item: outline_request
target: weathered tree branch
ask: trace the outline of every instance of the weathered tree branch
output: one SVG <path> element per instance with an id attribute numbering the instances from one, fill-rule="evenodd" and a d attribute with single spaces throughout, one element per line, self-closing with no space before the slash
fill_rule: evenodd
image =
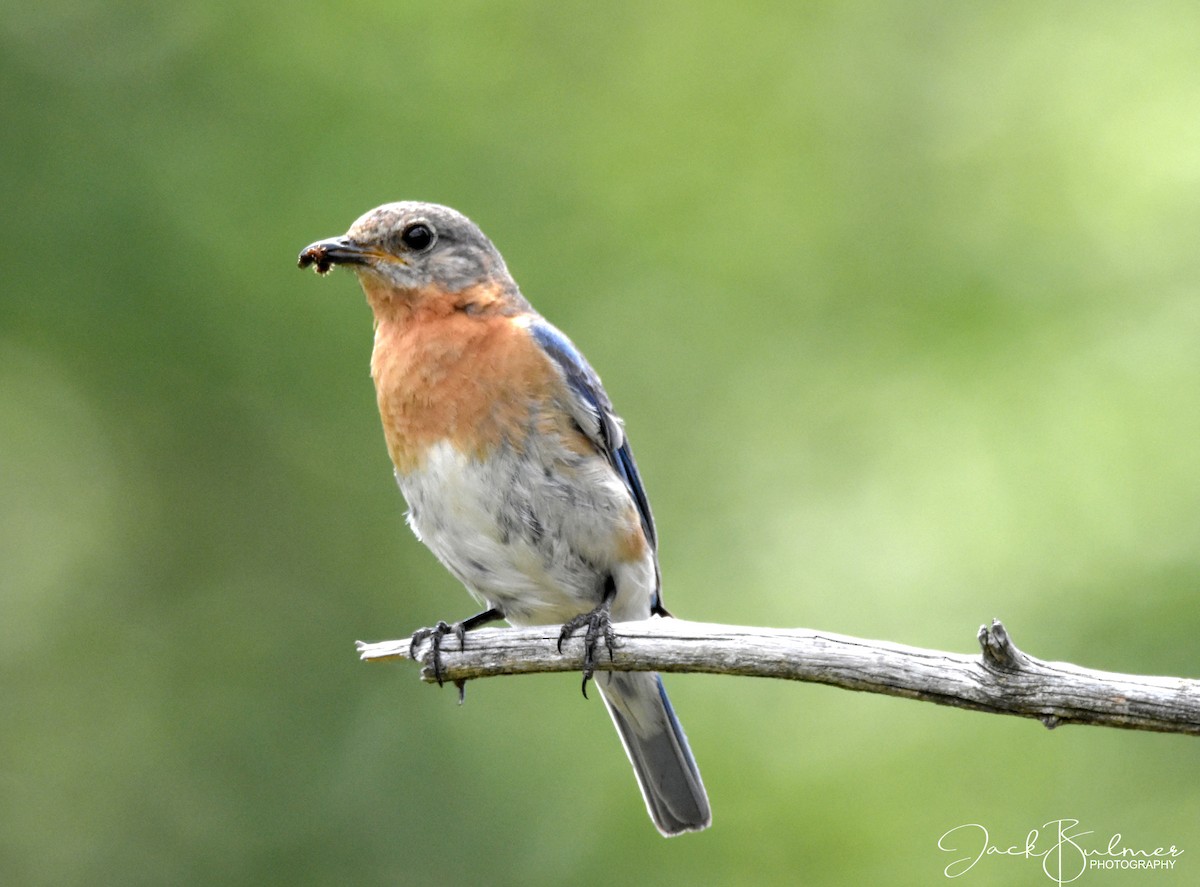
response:
<path id="1" fill-rule="evenodd" d="M 956 654 L 803 629 L 763 629 L 655 618 L 615 625 L 618 641 L 611 660 L 598 650 L 598 669 L 692 672 L 779 678 L 828 684 L 846 689 L 886 694 L 986 712 L 1036 718 L 1049 728 L 1071 723 L 1200 735 L 1200 680 L 1132 675 L 1091 670 L 1067 663 L 1040 661 L 1016 649 L 999 620 L 977 632 L 983 655 Z M 442 678 L 452 682 L 506 674 L 578 671 L 582 657 L 582 640 L 572 637 L 557 653 L 558 627 L 482 629 L 469 632 L 462 652 L 452 634 L 442 645 Z M 409 659 L 410 640 L 357 644 L 362 660 Z M 434 681 L 430 640 L 423 640 L 414 650 L 425 680 Z"/>

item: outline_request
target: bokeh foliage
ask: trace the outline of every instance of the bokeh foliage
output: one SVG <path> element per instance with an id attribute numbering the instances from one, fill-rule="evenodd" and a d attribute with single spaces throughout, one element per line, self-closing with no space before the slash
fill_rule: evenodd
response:
<path id="1" fill-rule="evenodd" d="M 435 199 L 470 213 L 496 241 L 528 296 L 590 355 L 628 424 L 659 520 L 667 605 L 688 618 L 828 630 L 967 651 L 978 623 L 999 615 L 1029 653 L 1115 670 L 1197 676 L 1200 568 L 1200 7 L 1181 3 L 568 3 L 163 4 L 4 0 L 0 10 L 0 154 L 5 180 L 0 342 L 0 884 L 123 884 L 738 883 L 936 883 L 948 861 L 935 842 L 951 826 L 978 821 L 1012 844 L 1048 820 L 1071 816 L 1132 846 L 1178 845 L 1200 854 L 1200 770 L 1193 739 L 1040 725 L 807 686 L 686 675 L 668 682 L 714 798 L 714 829 L 666 843 L 651 828 L 606 715 L 565 675 L 474 684 L 465 707 L 417 682 L 411 668 L 360 666 L 351 645 L 468 614 L 472 602 L 404 530 L 366 374 L 370 318 L 350 274 L 321 281 L 293 269 L 297 249 L 388 199 Z M 1004 858 L 982 862 L 963 883 L 1041 883 L 1036 863 Z"/>

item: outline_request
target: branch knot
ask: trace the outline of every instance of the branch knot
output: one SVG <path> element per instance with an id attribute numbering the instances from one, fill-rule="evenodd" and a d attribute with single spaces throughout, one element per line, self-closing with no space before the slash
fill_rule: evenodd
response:
<path id="1" fill-rule="evenodd" d="M 998 619 L 994 619 L 990 627 L 982 624 L 977 635 L 982 651 L 984 665 L 991 670 L 1013 673 L 1028 667 L 1031 663 L 1030 658 L 1016 647 L 1003 624 Z"/>

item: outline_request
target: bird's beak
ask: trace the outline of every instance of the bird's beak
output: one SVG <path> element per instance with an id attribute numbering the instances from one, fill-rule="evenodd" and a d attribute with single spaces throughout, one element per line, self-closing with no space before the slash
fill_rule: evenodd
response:
<path id="1" fill-rule="evenodd" d="M 316 242 L 308 246 L 299 254 L 298 266 L 303 269 L 312 265 L 319 274 L 327 274 L 333 265 L 370 265 L 371 259 L 379 257 L 378 251 L 369 247 L 365 247 L 351 242 L 348 237 L 343 236 Z"/>

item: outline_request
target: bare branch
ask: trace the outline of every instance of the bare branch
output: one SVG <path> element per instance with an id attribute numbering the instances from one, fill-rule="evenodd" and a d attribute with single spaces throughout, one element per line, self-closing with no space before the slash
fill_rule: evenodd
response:
<path id="1" fill-rule="evenodd" d="M 886 694 L 986 712 L 1036 718 L 1049 728 L 1071 723 L 1200 735 L 1200 680 L 1132 675 L 1091 670 L 1067 663 L 1040 661 L 1016 649 L 1000 621 L 980 628 L 978 636 L 983 655 L 956 654 L 803 629 L 765 629 L 655 618 L 614 625 L 619 639 L 611 659 L 600 654 L 597 669 L 705 673 L 779 678 L 828 684 L 846 689 Z M 507 674 L 578 671 L 582 657 L 582 642 L 575 637 L 564 643 L 562 656 L 557 652 L 558 626 L 522 628 L 480 629 L 467 633 L 464 651 L 452 635 L 446 638 L 441 651 L 443 679 L 453 682 Z M 363 661 L 409 659 L 409 640 L 357 644 Z M 433 681 L 431 641 L 423 639 L 415 650 L 424 680 Z"/>

